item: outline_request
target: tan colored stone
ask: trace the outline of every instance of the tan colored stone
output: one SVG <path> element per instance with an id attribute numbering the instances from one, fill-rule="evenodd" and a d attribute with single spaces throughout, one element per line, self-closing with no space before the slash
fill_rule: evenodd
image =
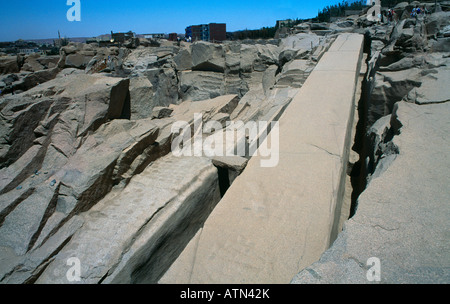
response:
<path id="1" fill-rule="evenodd" d="M 238 177 L 206 222 L 201 232 L 185 250 L 159 283 L 288 283 L 297 272 L 319 259 L 321 254 L 327 249 L 336 236 L 345 184 L 346 170 L 349 154 L 351 129 L 353 125 L 356 83 L 362 57 L 363 35 L 345 34 L 338 38 L 334 47 L 312 73 L 280 119 L 280 144 L 278 165 L 272 168 L 263 168 L 261 164 L 262 156 L 253 157 L 242 174 Z M 321 94 L 317 94 L 317 87 L 322 87 Z"/>

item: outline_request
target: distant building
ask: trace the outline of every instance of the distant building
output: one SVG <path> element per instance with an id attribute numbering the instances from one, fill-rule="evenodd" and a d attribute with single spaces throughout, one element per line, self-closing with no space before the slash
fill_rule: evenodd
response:
<path id="1" fill-rule="evenodd" d="M 135 37 L 135 33 L 134 33 L 130 31 L 126 33 L 115 33 L 111 32 L 111 37 L 113 41 L 113 42 L 118 43 L 123 43 L 126 41 L 131 39 Z"/>
<path id="2" fill-rule="evenodd" d="M 167 40 L 172 41 L 177 41 L 178 39 L 178 34 L 176 33 L 170 33 L 169 35 L 169 39 Z"/>
<path id="3" fill-rule="evenodd" d="M 43 54 L 45 53 L 41 50 L 37 48 L 33 48 L 35 49 L 19 49 L 18 53 L 21 54 L 26 55 L 30 55 L 36 53 Z"/>
<path id="4" fill-rule="evenodd" d="M 185 33 L 185 37 L 187 38 L 191 37 L 192 41 L 199 41 L 218 42 L 222 42 L 226 40 L 226 24 L 222 23 L 209 23 L 211 24 L 192 25 L 186 28 Z"/>
<path id="5" fill-rule="evenodd" d="M 287 19 L 285 20 L 277 20 L 277 27 L 280 28 L 287 27 L 291 27 L 293 23 L 293 20 L 291 19 Z"/>
<path id="6" fill-rule="evenodd" d="M 152 34 L 143 34 L 144 38 L 147 39 L 163 39 L 165 38 L 165 34 L 161 33 L 156 33 Z"/>
<path id="7" fill-rule="evenodd" d="M 226 24 L 209 23 L 209 29 L 210 41 L 216 42 L 222 42 L 226 40 Z"/>

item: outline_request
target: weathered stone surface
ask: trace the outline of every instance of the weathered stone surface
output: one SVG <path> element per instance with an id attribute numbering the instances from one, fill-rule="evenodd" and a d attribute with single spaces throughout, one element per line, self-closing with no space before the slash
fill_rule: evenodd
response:
<path id="1" fill-rule="evenodd" d="M 58 55 L 53 55 L 51 56 L 42 56 L 36 59 L 44 68 L 49 69 L 53 68 L 57 66 L 59 61 L 60 61 L 60 56 Z"/>
<path id="2" fill-rule="evenodd" d="M 153 66 L 158 60 L 158 56 L 154 52 L 154 50 L 145 48 L 146 49 L 138 49 L 131 52 L 126 58 L 123 63 L 124 68 L 125 68 L 134 76 L 139 76 L 148 69 L 153 67 Z"/>
<path id="3" fill-rule="evenodd" d="M 438 38 L 437 41 L 433 42 L 431 45 L 431 50 L 434 52 L 448 52 L 450 49 L 450 38 L 448 37 L 444 37 L 446 38 Z"/>
<path id="4" fill-rule="evenodd" d="M 171 104 L 179 104 L 179 93 L 178 89 L 179 81 L 175 69 L 171 67 L 166 69 L 160 70 L 158 74 L 156 84 L 153 81 L 152 83 L 155 89 L 156 87 L 155 93 L 153 98 L 156 102 L 156 106 L 168 106 Z"/>
<path id="5" fill-rule="evenodd" d="M 375 77 L 374 87 L 370 98 L 370 102 L 368 106 L 368 124 L 370 125 L 380 118 L 389 114 L 392 113 L 393 107 L 395 103 L 405 98 L 412 89 L 421 85 L 421 81 L 423 77 L 422 70 L 415 68 L 393 72 L 378 72 Z"/>
<path id="6" fill-rule="evenodd" d="M 450 100 L 450 89 L 448 85 L 446 85 L 450 83 L 450 67 L 444 67 L 446 68 L 441 68 L 434 71 L 420 79 L 422 83 L 420 87 L 416 87 L 411 90 L 408 95 L 406 99 L 409 101 L 419 104 L 436 103 L 440 103 L 445 102 Z"/>
<path id="7" fill-rule="evenodd" d="M 53 79 L 57 76 L 60 71 L 59 67 L 49 69 L 45 70 L 40 70 L 36 72 L 25 75 L 23 78 L 13 84 L 12 87 L 15 91 L 26 91 L 40 84 L 44 83 Z"/>
<path id="8" fill-rule="evenodd" d="M 403 20 L 395 25 L 371 24 L 356 16 L 339 20 L 333 24 L 305 24 L 283 31 L 287 38 L 279 40 L 261 40 L 229 41 L 222 44 L 158 42 L 141 41 L 147 46 L 130 41 L 120 48 L 71 43 L 55 57 L 21 56 L 14 59 L 23 72 L 7 74 L 0 79 L 0 89 L 6 97 L 0 99 L 0 283 L 34 283 L 45 271 L 45 279 L 65 283 L 66 257 L 79 250 L 84 251 L 90 260 L 85 277 L 103 283 L 155 283 L 184 248 L 184 252 L 176 262 L 183 275 L 165 275 L 173 283 L 186 283 L 185 274 L 193 273 L 195 278 L 216 272 L 221 274 L 224 281 L 236 283 L 232 268 L 248 269 L 249 283 L 261 278 L 287 282 L 296 271 L 314 261 L 335 237 L 349 214 L 332 208 L 334 200 L 351 196 L 350 182 L 375 184 L 388 174 L 402 152 L 396 142 L 403 138 L 395 135 L 407 129 L 410 113 L 394 105 L 399 100 L 430 106 L 447 104 L 448 21 L 440 15 L 429 14 L 427 18 L 407 18 L 414 3 L 404 5 Z M 225 126 L 228 121 L 275 121 L 290 118 L 297 127 L 282 136 L 282 146 L 288 152 L 280 154 L 279 171 L 271 171 L 269 186 L 256 182 L 268 172 L 252 168 L 262 157 L 251 160 L 246 171 L 242 172 L 250 156 L 229 158 L 213 157 L 184 162 L 180 160 L 167 161 L 174 135 L 170 130 L 174 122 L 184 120 L 192 127 L 195 113 L 202 113 L 204 122 L 217 121 L 216 126 L 202 135 L 203 140 L 222 139 L 237 132 Z M 349 159 L 349 164 L 336 162 L 341 152 L 335 143 L 342 140 L 345 106 L 352 98 L 342 94 L 340 85 L 348 73 L 347 62 L 355 45 L 351 40 L 339 40 L 331 46 L 340 32 L 355 32 L 367 35 L 365 50 L 372 50 L 365 86 L 360 104 L 360 134 L 368 134 L 361 154 Z M 158 187 L 142 190 L 145 199 L 137 199 L 147 180 L 167 189 L 182 189 L 175 201 L 156 206 L 149 202 L 159 198 Z M 253 216 L 236 219 L 233 214 L 220 207 L 204 229 L 199 229 L 220 196 L 238 201 L 232 211 Z M 241 133 L 223 147 L 227 152 L 242 143 L 248 149 L 250 145 L 250 134 Z M 322 81 L 302 100 L 296 98 L 308 76 L 311 81 Z M 109 58 L 106 74 L 89 75 L 95 63 Z M 221 265 L 198 262 L 211 251 L 218 252 L 213 261 L 227 257 Z M 207 161 L 213 189 L 196 169 L 203 166 L 203 161 Z M 272 233 L 279 241 L 265 247 L 258 242 Z M 345 189 L 329 187 L 345 175 Z M 232 231 L 213 226 L 213 223 L 236 224 Z M 179 173 L 192 180 L 182 184 L 173 176 Z M 345 263 L 356 273 L 359 266 L 350 260 Z M 233 190 L 237 183 L 248 185 L 248 189 Z M 119 242 L 108 244 L 112 231 Z M 67 61 L 78 67 L 63 70 Z M 254 267 L 264 269 L 257 275 L 251 275 Z M 326 52 L 341 52 L 339 60 Z M 319 60 L 316 70 L 321 76 L 309 74 Z M 304 115 L 315 119 L 310 123 L 301 120 Z M 284 112 L 289 105 L 294 106 L 295 113 Z M 331 118 L 335 119 L 330 127 L 322 124 Z M 341 101 L 330 111 L 335 97 Z M 204 246 L 205 239 L 211 240 L 214 246 Z M 294 245 L 296 249 L 283 249 L 284 244 Z M 441 6 L 445 12 L 450 7 L 442 1 Z M 84 71 L 83 61 L 92 58 Z M 299 147 L 303 156 L 291 152 Z M 423 117 L 437 114 L 427 110 Z M 231 252 L 245 252 L 238 258 Z M 189 185 L 199 188 L 189 193 Z M 104 236 L 97 244 L 95 235 Z M 158 169 L 147 174 L 156 163 Z M 288 208 L 293 214 L 281 214 Z M 320 96 L 330 96 L 325 103 Z M 213 147 L 204 147 L 204 154 Z M 435 4 L 426 4 L 429 10 Z"/>
<path id="9" fill-rule="evenodd" d="M 0 257 L 0 282 L 4 284 L 13 284 L 34 283 L 39 275 L 52 260 L 53 256 L 63 247 L 72 236 L 83 224 L 83 218 L 76 216 L 71 219 L 60 229 L 46 241 L 46 246 L 35 249 L 28 255 L 19 257 L 12 253 L 10 247 L 0 247 L 1 254 Z M 21 269 L 21 271 L 14 271 L 14 269 Z"/>
<path id="10" fill-rule="evenodd" d="M 110 123 L 100 127 L 94 135 L 87 138 L 86 141 L 62 169 L 55 173 L 54 178 L 58 181 L 62 181 L 66 187 L 70 188 L 72 194 L 77 200 L 77 208 L 83 209 L 87 208 L 108 193 L 114 184 L 120 182 L 122 178 L 122 174 L 127 171 L 134 159 L 141 154 L 144 149 L 155 141 L 158 133 L 158 128 L 149 121 L 136 123 L 122 120 L 115 120 Z"/>
<path id="11" fill-rule="evenodd" d="M 248 162 L 248 159 L 238 156 L 216 156 L 212 158 L 212 160 L 213 164 L 218 167 L 223 167 L 241 173 L 245 168 Z"/>
<path id="12" fill-rule="evenodd" d="M 153 86 L 147 77 L 134 77 L 130 79 L 130 104 L 131 116 L 130 118 L 134 120 L 138 119 L 142 119 L 150 117 L 153 109 L 155 105 L 153 101 Z"/>
<path id="13" fill-rule="evenodd" d="M 3 57 L 0 57 L 0 74 L 4 74 L 17 73 L 20 71 L 20 68 L 18 64 L 18 60 L 17 56 L 7 56 Z"/>
<path id="14" fill-rule="evenodd" d="M 288 37 L 281 40 L 280 47 L 283 49 L 291 49 L 304 50 L 308 50 L 312 51 L 312 49 L 318 46 L 320 42 L 320 37 L 314 34 L 310 34 L 301 33 L 294 35 Z"/>
<path id="15" fill-rule="evenodd" d="M 268 168 L 261 167 L 262 156 L 253 156 L 246 169 L 235 181 L 211 215 L 198 235 L 186 249 L 161 280 L 161 283 L 288 283 L 296 273 L 295 269 L 306 267 L 319 258 L 328 247 L 331 239 L 338 232 L 333 229 L 335 212 L 340 214 L 339 195 L 342 191 L 340 181 L 345 173 L 349 147 L 349 136 L 356 82 L 362 56 L 362 35 L 347 35 L 339 37 L 334 52 L 334 57 L 324 58 L 310 76 L 280 120 L 280 151 L 275 153 L 279 158 L 278 166 Z M 323 81 L 329 85 L 320 95 L 316 94 L 316 86 Z M 346 72 L 333 66 L 339 57 L 339 67 L 345 67 Z M 331 81 L 339 74 L 340 82 Z M 299 115 L 315 119 L 299 119 Z M 327 210 L 325 215 L 318 210 Z M 352 57 L 342 55 L 352 53 Z"/>
<path id="16" fill-rule="evenodd" d="M 2 100 L 2 114 L 0 122 L 1 134 L 1 144 L 0 148 L 1 154 L 0 163 L 2 168 L 9 165 L 18 159 L 32 146 L 37 134 L 33 132 L 38 126 L 40 121 L 44 119 L 53 101 L 47 98 L 37 101 L 30 99 L 26 99 L 19 96 L 13 96 Z M 6 177 L 8 180 L 10 177 Z"/>
<path id="17" fill-rule="evenodd" d="M 234 111 L 237 106 L 239 102 L 239 97 L 235 95 L 224 95 L 209 100 L 195 101 L 187 101 L 180 104 L 176 106 L 172 106 L 173 110 L 172 116 L 175 121 L 185 121 L 189 123 L 194 120 L 194 114 L 202 114 L 205 122 L 209 120 L 217 114 L 222 113 L 230 114 Z"/>
<path id="18" fill-rule="evenodd" d="M 224 72 L 225 68 L 225 54 L 222 46 L 215 44 L 201 41 L 193 44 L 191 49 L 193 70 L 205 71 L 220 72 Z"/>
<path id="19" fill-rule="evenodd" d="M 428 16 L 426 21 L 425 24 L 428 37 L 429 36 L 433 36 L 435 37 L 440 33 L 441 29 L 445 28 L 446 26 L 450 24 L 449 20 L 450 14 L 450 12 L 438 12 Z"/>
<path id="20" fill-rule="evenodd" d="M 23 201 L 12 211 L 7 215 L 0 229 L 0 247 L 8 247 L 13 248 L 17 255 L 24 255 L 33 245 L 39 233 L 50 214 L 55 210 L 57 194 L 59 184 L 52 187 L 45 185 L 35 190 L 30 196 Z"/>
<path id="21" fill-rule="evenodd" d="M 254 71 L 256 60 L 258 57 L 258 50 L 256 46 L 243 44 L 242 46 L 241 44 L 240 55 L 240 71 L 244 73 L 250 73 Z"/>
<path id="22" fill-rule="evenodd" d="M 294 60 L 284 66 L 282 72 L 277 76 L 276 85 L 277 87 L 282 86 L 287 86 L 295 88 L 300 88 L 314 68 L 314 65 L 308 60 L 302 60 Z"/>
<path id="23" fill-rule="evenodd" d="M 284 49 L 279 55 L 279 59 L 280 65 L 283 65 L 295 59 L 296 58 L 299 51 L 298 49 Z"/>
<path id="24" fill-rule="evenodd" d="M 44 67 L 37 59 L 41 56 L 38 54 L 34 54 L 36 55 L 29 55 L 25 60 L 25 62 L 23 66 L 22 65 L 22 70 L 27 71 L 34 72 L 45 69 L 44 68 Z"/>
<path id="25" fill-rule="evenodd" d="M 27 96 L 41 94 L 44 96 L 54 96 L 71 98 L 78 97 L 86 100 L 98 101 L 96 102 L 87 102 L 85 124 L 91 119 L 100 118 L 97 116 L 102 116 L 108 119 L 114 119 L 121 118 L 128 94 L 129 86 L 129 79 L 115 78 L 98 75 L 75 74 L 66 77 L 62 77 L 46 83 L 27 92 Z M 96 112 L 101 109 L 101 114 L 95 114 L 90 112 Z"/>
<path id="26" fill-rule="evenodd" d="M 224 74 L 215 72 L 193 71 L 186 71 L 181 73 L 180 78 L 180 94 L 183 100 L 190 100 L 195 101 L 209 99 L 217 97 L 224 94 Z"/>
<path id="27" fill-rule="evenodd" d="M 80 74 L 57 78 L 22 94 L 2 100 L 2 174 L 0 194 L 6 199 L 11 196 L 10 192 L 23 190 L 26 194 L 18 197 L 2 208 L 2 224 L 0 230 L 2 246 L 12 248 L 17 256 L 24 256 L 36 243 L 41 244 L 50 238 L 61 225 L 73 215 L 74 210 L 82 210 L 106 194 L 112 186 L 114 180 L 124 179 L 122 172 L 126 172 L 137 155 L 156 139 L 158 128 L 154 125 L 149 124 L 139 127 L 131 125 L 127 134 L 121 133 L 118 127 L 111 131 L 116 137 L 107 134 L 111 128 L 100 128 L 92 137 L 84 138 L 89 132 L 93 132 L 109 119 L 120 118 L 128 90 L 128 80 L 117 78 Z M 85 164 L 84 169 L 79 166 Z"/>
<path id="28" fill-rule="evenodd" d="M 73 54 L 67 55 L 65 63 L 65 68 L 70 68 L 85 69 L 87 65 L 91 60 L 93 56 L 94 55 L 90 56 L 83 55 L 80 53 L 75 53 L 77 54 Z"/>
<path id="29" fill-rule="evenodd" d="M 394 137 L 393 142 L 398 146 L 400 153 L 383 174 L 372 180 L 365 191 L 358 200 L 358 209 L 356 215 L 346 223 L 344 231 L 330 249 L 315 263 L 300 273 L 293 279 L 292 283 L 332 283 L 343 284 L 354 283 L 361 284 L 370 283 L 367 279 L 367 272 L 372 265 L 367 265 L 368 258 L 377 257 L 381 262 L 381 283 L 394 284 L 408 284 L 439 283 L 447 284 L 450 282 L 448 244 L 445 240 L 448 233 L 447 219 L 450 211 L 447 203 L 448 191 L 448 175 L 445 169 L 449 166 L 448 152 L 444 147 L 449 145 L 448 138 L 440 136 L 449 132 L 448 119 L 450 112 L 449 103 L 430 105 L 416 105 L 400 102 L 395 112 L 395 119 L 402 123 L 401 134 Z"/>
<path id="30" fill-rule="evenodd" d="M 180 52 L 174 57 L 174 61 L 176 65 L 177 70 L 179 71 L 188 70 L 192 69 L 192 57 L 190 49 L 185 49 L 187 48 L 180 50 Z"/>
<path id="31" fill-rule="evenodd" d="M 217 171 L 210 161 L 202 158 L 176 158 L 171 156 L 158 161 L 132 180 L 125 190 L 108 196 L 85 215 L 86 224 L 58 254 L 38 279 L 37 283 L 68 283 L 64 270 L 68 258 L 76 256 L 83 261 L 81 265 L 81 283 L 138 283 L 155 282 L 170 264 L 183 244 L 199 229 L 202 221 L 217 200 L 218 187 Z M 171 251 L 161 251 L 160 247 Z M 168 238 L 169 233 L 172 237 Z"/>
<path id="32" fill-rule="evenodd" d="M 173 109 L 166 107 L 155 107 L 152 112 L 151 117 L 153 119 L 160 119 L 170 117 L 173 111 Z"/>
<path id="33" fill-rule="evenodd" d="M 41 145 L 34 145 L 26 151 L 19 159 L 12 164 L 7 167 L 2 168 L 0 171 L 1 175 L 0 182 L 0 193 L 5 193 L 13 189 L 18 186 L 25 179 L 32 175 L 35 171 L 39 169 L 39 164 L 41 163 L 44 156 L 45 150 Z"/>

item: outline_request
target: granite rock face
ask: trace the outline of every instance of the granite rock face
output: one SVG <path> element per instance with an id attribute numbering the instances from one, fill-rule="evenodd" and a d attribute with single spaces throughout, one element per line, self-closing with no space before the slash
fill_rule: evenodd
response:
<path id="1" fill-rule="evenodd" d="M 447 11 L 435 13 L 423 18 L 413 19 L 404 13 L 397 24 L 369 29 L 368 35 L 371 39 L 371 53 L 368 59 L 368 69 L 360 112 L 365 120 L 361 133 L 364 137 L 360 152 L 364 190 L 353 203 L 353 215 L 345 224 L 344 229 L 334 244 L 324 253 L 320 259 L 294 277 L 292 284 L 361 284 L 374 283 L 397 284 L 446 284 L 450 282 L 448 246 L 448 226 L 445 222 L 450 212 L 447 198 L 450 194 L 446 185 L 449 177 L 445 169 L 448 165 L 448 152 L 445 148 L 449 139 L 444 136 L 449 128 L 447 117 L 450 109 L 450 91 L 447 85 L 449 74 L 449 48 L 445 46 L 445 28 L 448 23 L 448 7 Z M 406 12 L 409 6 L 406 2 L 395 11 Z"/>
<path id="2" fill-rule="evenodd" d="M 193 158 L 180 159 L 169 156 L 174 135 L 170 127 L 179 120 L 193 126 L 195 114 L 202 114 L 203 122 L 217 121 L 223 129 L 215 130 L 217 134 L 227 134 L 226 125 L 232 119 L 247 122 L 253 119 L 277 120 L 293 98 L 315 63 L 301 65 L 289 64 L 277 76 L 279 48 L 272 44 L 241 45 L 235 42 L 221 45 L 202 43 L 177 46 L 168 44 L 132 49 L 102 48 L 80 44 L 70 44 L 62 49 L 60 57 L 55 67 L 35 56 L 26 59 L 27 74 L 10 74 L 2 80 L 24 91 L 5 95 L 1 100 L 1 172 L 0 249 L 3 253 L 0 262 L 0 279 L 2 283 L 65 282 L 65 277 L 54 276 L 65 256 L 76 252 L 86 263 L 84 282 L 156 282 L 163 274 L 204 222 L 229 185 L 241 174 L 249 158 Z M 107 246 L 93 236 L 100 230 L 105 233 L 118 232 L 107 225 L 120 225 L 126 229 L 118 241 Z M 138 222 L 129 217 L 129 225 L 115 217 L 133 210 L 140 217 L 149 206 L 155 208 Z M 106 59 L 108 64 L 104 71 L 96 72 L 96 63 Z M 141 186 L 148 179 L 155 181 L 155 189 Z M 139 201 L 133 197 L 142 191 L 149 191 Z M 167 246 L 172 252 L 161 264 Z M 102 218 L 106 221 L 102 228 L 95 223 Z M 162 226 L 154 231 L 154 220 Z M 122 202 L 134 202 L 138 205 L 132 207 Z M 114 250 L 117 259 L 108 260 Z M 286 79 L 290 79 L 297 84 L 291 87 Z M 206 132 L 204 139 L 216 135 Z M 236 139 L 250 144 L 245 137 Z M 151 247 L 152 253 L 140 254 Z M 92 249 L 87 251 L 79 246 L 87 246 Z M 94 256 L 94 252 L 105 256 Z M 152 269 L 147 275 L 145 269 Z"/>
<path id="3" fill-rule="evenodd" d="M 382 155 L 384 162 L 389 161 L 390 165 L 379 164 L 377 169 L 385 172 L 376 174 L 358 200 L 357 214 L 345 224 L 344 230 L 330 249 L 322 256 L 320 260 L 304 270 L 293 279 L 292 283 L 357 284 L 372 283 L 366 278 L 373 265 L 367 262 L 374 256 L 381 261 L 380 282 L 390 284 L 446 284 L 450 283 L 449 246 L 445 240 L 449 231 L 446 223 L 450 210 L 447 199 L 450 194 L 447 185 L 449 177 L 445 169 L 449 164 L 448 152 L 444 148 L 449 144 L 448 139 L 443 135 L 449 132 L 448 117 L 450 110 L 450 103 L 419 105 L 402 102 L 397 104 L 388 127 L 390 129 L 401 124 L 400 134 L 393 137 L 392 142 L 399 151 L 394 160 L 389 160 L 389 154 Z"/>

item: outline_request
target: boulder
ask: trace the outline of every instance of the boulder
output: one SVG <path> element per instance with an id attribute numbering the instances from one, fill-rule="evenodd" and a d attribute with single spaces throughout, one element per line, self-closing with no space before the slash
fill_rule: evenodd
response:
<path id="1" fill-rule="evenodd" d="M 256 46 L 243 44 L 241 45 L 240 54 L 240 72 L 246 73 L 250 73 L 254 71 L 255 62 L 258 57 L 258 50 Z"/>
<path id="2" fill-rule="evenodd" d="M 56 67 L 60 59 L 60 56 L 58 55 L 54 55 L 52 56 L 42 56 L 36 59 L 44 68 L 49 69 Z"/>
<path id="3" fill-rule="evenodd" d="M 19 80 L 19 78 L 17 74 L 10 74 L 2 78 L 2 80 L 1 80 L 5 85 L 10 86 L 15 82 Z"/>
<path id="4" fill-rule="evenodd" d="M 186 48 L 182 49 L 181 49 L 179 53 L 174 57 L 174 61 L 176 66 L 176 69 L 179 71 L 189 70 L 192 69 L 192 56 L 190 50 Z"/>
<path id="5" fill-rule="evenodd" d="M 179 103 L 179 81 L 177 73 L 173 66 L 170 65 L 165 68 L 157 68 L 149 69 L 144 72 L 144 76 L 148 78 L 152 85 L 154 93 L 153 97 L 154 105 L 157 106 L 167 106 L 171 104 L 175 104 Z"/>
<path id="6" fill-rule="evenodd" d="M 450 19 L 450 12 L 440 12 L 432 14 L 426 18 L 425 24 L 426 30 L 428 37 L 437 37 L 440 32 L 447 26 L 450 24 L 449 17 Z"/>
<path id="7" fill-rule="evenodd" d="M 450 48 L 450 37 L 445 37 L 447 38 L 439 38 L 431 43 L 431 51 L 436 52 L 449 52 Z"/>
<path id="8" fill-rule="evenodd" d="M 123 61 L 123 68 L 126 70 L 127 74 L 131 74 L 131 76 L 143 76 L 143 73 L 148 69 L 153 67 L 153 65 L 157 63 L 158 57 L 151 48 L 145 48 L 143 49 L 137 49 L 130 52 Z"/>
<path id="9" fill-rule="evenodd" d="M 95 130 L 102 124 L 109 120 L 123 117 L 123 113 L 127 112 L 126 105 L 130 103 L 128 90 L 129 80 L 102 76 L 95 76 L 83 74 L 76 74 L 68 76 L 56 78 L 32 89 L 20 95 L 13 96 L 2 101 L 2 113 L 0 123 L 2 134 L 0 165 L 2 167 L 8 166 L 21 157 L 37 141 L 46 148 L 50 143 L 50 139 L 46 135 L 53 136 L 61 133 L 52 133 L 53 127 L 58 128 L 57 122 L 62 125 L 61 134 L 66 134 L 70 136 L 61 138 L 53 144 L 67 157 L 71 155 L 70 149 L 60 147 L 67 142 L 69 147 L 78 146 L 77 137 L 84 136 L 87 132 Z M 17 180 L 8 187 L 15 187 L 21 180 Z M 39 166 L 42 161 L 42 154 L 40 160 L 35 162 L 34 166 Z"/>
<path id="10" fill-rule="evenodd" d="M 45 70 L 41 70 L 30 74 L 28 74 L 19 81 L 13 85 L 14 90 L 18 91 L 16 90 L 26 91 L 38 85 L 49 81 L 53 79 L 57 76 L 60 71 L 59 67 L 49 69 Z"/>
<path id="11" fill-rule="evenodd" d="M 7 56 L 3 57 L 0 57 L 0 74 L 4 74 L 17 73 L 20 71 L 20 66 L 19 68 L 18 60 L 17 56 Z"/>
<path id="12" fill-rule="evenodd" d="M 295 59 L 296 58 L 299 51 L 298 49 L 285 49 L 279 54 L 279 58 L 278 60 L 280 64 L 280 66 L 282 66 L 288 62 L 289 62 Z"/>
<path id="13" fill-rule="evenodd" d="M 354 26 L 354 21 L 352 20 L 347 20 L 349 19 L 342 21 L 336 23 L 337 26 L 341 28 L 349 28 Z"/>
<path id="14" fill-rule="evenodd" d="M 283 68 L 281 74 L 277 75 L 276 86 L 278 87 L 283 86 L 295 88 L 300 88 L 306 80 L 307 78 L 314 68 L 315 65 L 310 62 L 312 61 L 307 60 L 297 59 L 285 64 Z"/>
<path id="15" fill-rule="evenodd" d="M 382 117 L 391 114 L 395 103 L 400 101 L 407 97 L 408 94 L 412 89 L 421 85 L 421 80 L 423 76 L 419 67 L 410 69 L 393 72 L 378 72 L 375 77 L 375 82 L 368 106 L 368 125 L 372 125 L 376 121 Z"/>
<path id="16" fill-rule="evenodd" d="M 65 63 L 65 68 L 71 68 L 84 69 L 86 68 L 88 64 L 94 56 L 94 54 L 90 55 L 83 55 L 80 51 L 79 53 L 71 54 L 67 55 Z"/>
<path id="17" fill-rule="evenodd" d="M 173 111 L 173 109 L 172 108 L 164 107 L 155 107 L 152 112 L 151 117 L 153 119 L 161 119 L 165 118 L 170 117 Z"/>
<path id="18" fill-rule="evenodd" d="M 279 52 L 280 52 L 278 47 L 274 45 L 270 44 L 256 44 L 256 46 L 258 54 L 259 59 L 265 64 L 269 65 L 273 65 L 278 63 Z"/>
<path id="19" fill-rule="evenodd" d="M 22 66 L 22 70 L 24 71 L 35 72 L 41 70 L 43 70 L 45 67 L 40 63 L 38 59 L 41 56 L 38 54 L 34 55 L 31 55 L 26 58 L 25 61 L 24 65 Z"/>
<path id="20" fill-rule="evenodd" d="M 191 52 L 192 54 L 192 70 L 202 71 L 219 72 L 225 72 L 225 53 L 221 45 L 201 41 L 199 42 L 195 42 L 192 46 Z"/>
<path id="21" fill-rule="evenodd" d="M 231 114 L 235 110 L 238 105 L 239 101 L 239 97 L 236 95 L 225 95 L 214 98 L 198 101 L 186 101 L 176 106 L 172 106 L 173 110 L 172 116 L 175 121 L 180 121 L 193 122 L 195 114 L 202 114 L 204 122 L 211 120 L 216 114 L 220 113 Z"/>
<path id="22" fill-rule="evenodd" d="M 448 37 L 450 37 L 450 25 L 446 25 L 439 33 L 439 36 Z"/>
<path id="23" fill-rule="evenodd" d="M 82 49 L 82 45 L 81 44 L 70 42 L 68 45 L 61 48 L 60 52 L 65 54 L 66 55 L 74 54 L 81 50 Z"/>
<path id="24" fill-rule="evenodd" d="M 190 100 L 195 101 L 208 99 L 223 95 L 224 91 L 224 74 L 216 72 L 194 71 L 185 71 L 180 74 L 180 97 L 184 100 Z"/>
<path id="25" fill-rule="evenodd" d="M 329 25 L 326 23 L 311 23 L 310 26 L 311 31 L 322 30 L 327 30 L 329 29 Z"/>
<path id="26" fill-rule="evenodd" d="M 238 74 L 240 70 L 241 66 L 240 48 L 236 51 L 237 50 L 230 50 L 226 52 L 225 57 L 226 70 L 227 74 Z"/>
<path id="27" fill-rule="evenodd" d="M 131 119 L 134 120 L 146 118 L 150 117 L 154 106 L 153 97 L 153 86 L 147 77 L 131 77 L 130 80 L 130 99 Z"/>
<path id="28" fill-rule="evenodd" d="M 317 47 L 320 43 L 320 37 L 314 34 L 300 33 L 299 34 L 293 35 L 288 37 L 281 40 L 280 44 L 281 50 L 288 49 L 294 49 L 311 50 Z"/>

